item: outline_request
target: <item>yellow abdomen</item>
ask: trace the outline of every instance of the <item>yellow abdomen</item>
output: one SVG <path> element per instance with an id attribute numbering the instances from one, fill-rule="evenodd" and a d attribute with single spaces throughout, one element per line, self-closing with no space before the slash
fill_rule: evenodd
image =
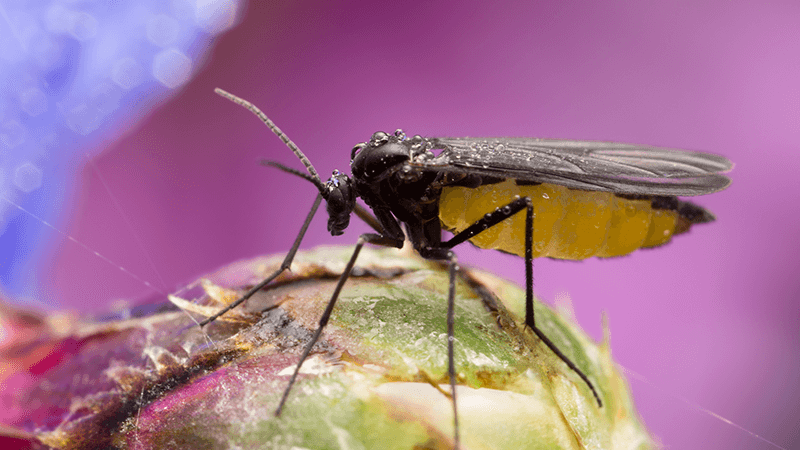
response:
<path id="1" fill-rule="evenodd" d="M 678 213 L 672 210 L 652 209 L 651 200 L 634 200 L 622 198 L 607 192 L 575 190 L 553 184 L 517 185 L 513 179 L 500 183 L 481 186 L 477 188 L 451 187 L 443 188 L 439 203 L 439 214 L 443 229 L 456 233 L 468 227 L 487 213 L 507 204 L 517 196 L 532 198 L 534 209 L 533 256 L 577 260 L 593 256 L 604 257 L 625 255 L 639 248 L 657 246 L 668 242 L 675 233 Z M 521 212 L 475 236 L 470 241 L 479 248 L 496 249 L 521 256 L 525 253 L 525 212 Z"/>

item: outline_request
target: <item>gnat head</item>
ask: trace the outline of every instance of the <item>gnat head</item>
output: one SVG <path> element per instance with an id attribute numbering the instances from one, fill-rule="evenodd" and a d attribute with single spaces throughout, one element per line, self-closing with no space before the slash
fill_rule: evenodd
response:
<path id="1" fill-rule="evenodd" d="M 306 174 L 273 161 L 262 161 L 262 164 L 272 166 L 307 180 L 316 186 L 322 198 L 326 200 L 329 217 L 328 224 L 328 231 L 334 236 L 341 235 L 349 224 L 351 214 L 355 208 L 356 194 L 352 184 L 352 180 L 345 174 L 335 170 L 330 178 L 326 183 L 322 182 L 317 172 L 309 160 L 303 153 L 258 107 L 243 99 L 218 88 L 216 93 L 249 110 L 261 119 L 289 148 L 298 158 L 305 167 L 308 173 Z"/>

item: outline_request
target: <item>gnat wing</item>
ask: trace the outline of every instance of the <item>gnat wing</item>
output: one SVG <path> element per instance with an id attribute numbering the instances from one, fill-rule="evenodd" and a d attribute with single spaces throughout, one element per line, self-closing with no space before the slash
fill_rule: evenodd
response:
<path id="1" fill-rule="evenodd" d="M 607 142 L 522 138 L 427 138 L 434 148 L 443 150 L 438 156 L 419 165 L 420 169 L 462 173 L 466 172 L 502 178 L 513 178 L 521 181 L 558 184 L 573 189 L 593 190 L 635 195 L 693 196 L 706 194 L 722 190 L 730 184 L 730 179 L 721 174 L 730 170 L 734 165 L 724 157 L 702 152 Z"/>

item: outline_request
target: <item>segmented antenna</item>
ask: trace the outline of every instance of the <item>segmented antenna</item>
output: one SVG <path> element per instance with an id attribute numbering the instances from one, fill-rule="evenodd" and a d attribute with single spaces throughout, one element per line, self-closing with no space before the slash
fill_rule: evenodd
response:
<path id="1" fill-rule="evenodd" d="M 215 88 L 215 93 L 247 109 L 260 118 L 293 152 L 300 160 L 306 168 L 311 177 L 310 181 L 316 185 L 320 192 L 324 192 L 324 186 L 317 172 L 309 160 L 299 148 L 299 147 L 290 140 L 287 135 L 280 130 L 260 109 L 248 101 L 241 98 L 219 88 Z"/>

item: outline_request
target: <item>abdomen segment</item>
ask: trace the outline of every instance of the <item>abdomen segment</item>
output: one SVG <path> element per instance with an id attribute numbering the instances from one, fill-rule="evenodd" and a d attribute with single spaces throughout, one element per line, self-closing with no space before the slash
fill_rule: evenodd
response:
<path id="1" fill-rule="evenodd" d="M 604 257 L 625 255 L 639 248 L 659 246 L 669 241 L 673 235 L 685 232 L 692 223 L 713 220 L 713 216 L 695 205 L 675 201 L 676 208 L 655 209 L 651 198 L 629 199 L 607 192 L 576 190 L 553 184 L 519 185 L 510 179 L 496 184 L 483 185 L 476 188 L 444 187 L 439 200 L 440 219 L 444 229 L 456 233 L 466 228 L 487 213 L 507 204 L 517 196 L 531 198 L 534 207 L 533 256 L 576 260 L 593 256 Z M 480 233 L 469 241 L 481 248 L 501 250 L 524 257 L 524 244 L 525 214 L 521 212 L 499 224 Z M 695 217 L 683 217 L 679 206 L 689 207 Z"/>

